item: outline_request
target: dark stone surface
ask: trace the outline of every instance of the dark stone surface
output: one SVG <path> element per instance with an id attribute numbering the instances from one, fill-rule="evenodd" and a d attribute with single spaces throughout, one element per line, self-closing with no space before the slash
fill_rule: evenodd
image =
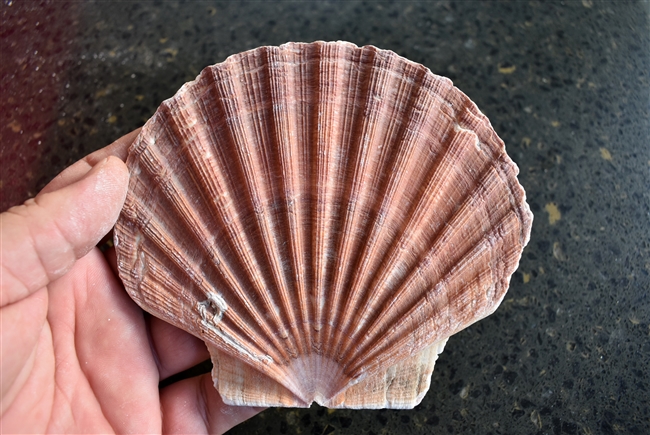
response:
<path id="1" fill-rule="evenodd" d="M 433 373 L 431 390 L 416 410 L 380 411 L 270 409 L 232 430 L 232 434 L 301 433 L 305 434 L 458 433 L 501 434 L 643 434 L 650 428 L 650 114 L 650 6 L 648 2 L 601 2 L 594 0 L 555 2 L 182 2 L 60 3 L 2 1 L 0 37 L 2 41 L 0 152 L 2 210 L 27 198 L 70 163 L 143 124 L 161 102 L 206 66 L 223 60 L 230 54 L 263 45 L 276 45 L 288 41 L 343 40 L 390 49 L 452 79 L 488 116 L 521 170 L 520 177 L 535 216 L 531 239 L 502 306 L 493 315 L 451 338 Z"/>

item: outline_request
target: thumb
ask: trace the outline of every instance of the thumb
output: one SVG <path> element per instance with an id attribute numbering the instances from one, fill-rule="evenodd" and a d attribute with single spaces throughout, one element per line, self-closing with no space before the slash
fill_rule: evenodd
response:
<path id="1" fill-rule="evenodd" d="M 14 207 L 0 215 L 0 265 L 2 274 L 0 296 L 0 307 L 18 301 L 63 275 L 105 235 L 115 223 L 124 202 L 128 185 L 128 171 L 124 163 L 117 157 L 107 157 L 99 162 L 82 178 L 72 184 L 55 191 L 41 194 L 19 206 Z"/>

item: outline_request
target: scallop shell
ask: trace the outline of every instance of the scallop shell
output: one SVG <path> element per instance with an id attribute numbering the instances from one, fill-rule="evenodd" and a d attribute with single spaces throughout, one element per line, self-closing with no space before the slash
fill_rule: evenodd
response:
<path id="1" fill-rule="evenodd" d="M 389 51 L 342 42 L 266 46 L 229 57 L 225 62 L 204 69 L 195 81 L 185 84 L 174 97 L 163 102 L 132 145 L 127 163 L 131 173 L 128 196 L 115 230 L 119 272 L 129 294 L 144 309 L 204 340 L 212 354 L 214 385 L 228 404 L 307 407 L 313 402 L 332 408 L 410 408 L 419 403 L 428 389 L 435 361 L 450 336 L 493 312 L 501 302 L 530 235 L 532 216 L 516 176 L 518 171 L 486 117 L 451 81 Z"/>

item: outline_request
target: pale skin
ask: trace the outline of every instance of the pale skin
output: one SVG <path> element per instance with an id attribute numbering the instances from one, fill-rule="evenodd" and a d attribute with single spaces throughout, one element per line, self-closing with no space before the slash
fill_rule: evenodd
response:
<path id="1" fill-rule="evenodd" d="M 260 412 L 261 408 L 227 406 L 223 403 L 208 374 L 178 382 L 159 390 L 159 381 L 210 358 L 204 344 L 198 339 L 153 317 L 145 317 L 142 311 L 128 296 L 115 272 L 115 253 L 111 249 L 104 256 L 96 246 L 115 224 L 126 195 L 129 173 L 124 163 L 128 147 L 138 134 L 138 129 L 65 169 L 34 198 L 0 215 L 0 393 L 0 433 L 221 433 Z"/>

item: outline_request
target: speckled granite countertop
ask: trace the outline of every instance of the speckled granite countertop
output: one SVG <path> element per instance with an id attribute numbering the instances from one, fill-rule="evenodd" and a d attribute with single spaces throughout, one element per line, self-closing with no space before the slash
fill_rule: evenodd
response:
<path id="1" fill-rule="evenodd" d="M 442 433 L 512 434 L 643 434 L 650 429 L 650 140 L 650 4 L 646 2 L 601 2 L 594 0 L 554 2 L 354 2 L 45 2 L 3 0 L 0 14 L 1 64 L 0 186 L 2 209 L 23 201 L 73 161 L 143 124 L 161 102 L 207 65 L 222 61 L 228 55 L 262 45 L 277 45 L 288 41 L 343 40 L 390 49 L 452 79 L 486 113 L 521 170 L 520 177 L 535 216 L 531 239 L 504 302 L 495 314 L 451 338 L 434 371 L 431 389 L 417 409 L 406 411 L 334 411 L 314 406 L 308 410 L 270 409 L 232 430 L 232 434 L 293 433 L 319 434 Z"/>

